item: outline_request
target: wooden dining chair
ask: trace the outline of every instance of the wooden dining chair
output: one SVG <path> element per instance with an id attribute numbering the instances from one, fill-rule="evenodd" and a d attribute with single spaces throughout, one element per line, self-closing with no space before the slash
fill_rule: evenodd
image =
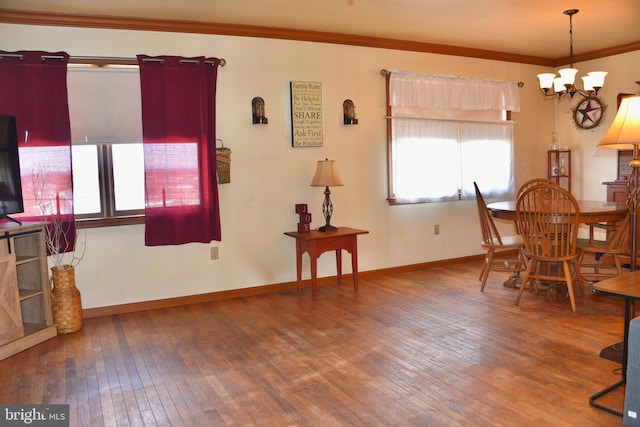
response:
<path id="1" fill-rule="evenodd" d="M 534 178 L 527 181 L 522 184 L 518 189 L 516 193 L 516 199 L 526 190 L 537 185 L 542 184 L 546 184 L 557 185 L 556 181 L 546 178 L 538 177 L 540 178 Z M 517 234 L 521 234 L 518 228 L 517 221 L 514 221 L 514 227 Z"/>
<path id="2" fill-rule="evenodd" d="M 590 232 L 589 239 L 581 240 L 579 238 L 578 243 L 580 250 L 579 262 L 582 279 L 593 282 L 618 275 L 623 274 L 622 260 L 630 255 L 630 214 L 628 213 L 624 218 L 616 223 L 610 224 L 603 224 L 606 228 L 607 232 L 607 236 L 606 240 L 595 240 L 593 232 Z"/>
<path id="3" fill-rule="evenodd" d="M 524 253 L 528 260 L 521 285 L 515 301 L 518 305 L 528 282 L 537 280 L 543 283 L 566 283 L 572 311 L 577 311 L 573 286 L 577 281 L 582 296 L 584 292 L 584 288 L 580 274 L 578 260 L 580 253 L 577 244 L 577 236 L 580 219 L 580 211 L 577 200 L 566 190 L 555 184 L 539 184 L 524 191 L 517 200 L 516 207 L 516 219 L 524 241 Z M 561 266 L 562 270 L 557 275 L 553 275 L 553 269 L 547 268 L 552 263 Z M 546 264 L 545 268 L 537 268 L 539 264 Z"/>
<path id="4" fill-rule="evenodd" d="M 557 185 L 557 184 L 554 180 L 546 178 L 534 178 L 525 182 L 521 185 L 516 193 L 516 198 L 520 196 L 527 189 L 539 184 L 550 184 Z"/>
<path id="5" fill-rule="evenodd" d="M 481 291 L 484 291 L 485 285 L 490 271 L 495 271 L 510 272 L 514 274 L 518 274 L 524 270 L 524 243 L 521 236 L 517 235 L 501 236 L 494 222 L 491 214 L 487 207 L 478 185 L 474 182 L 478 212 L 482 234 L 481 246 L 486 252 L 479 278 L 481 282 Z M 517 251 L 516 255 L 506 255 L 507 251 L 513 252 Z M 495 258 L 497 254 L 500 258 Z"/>

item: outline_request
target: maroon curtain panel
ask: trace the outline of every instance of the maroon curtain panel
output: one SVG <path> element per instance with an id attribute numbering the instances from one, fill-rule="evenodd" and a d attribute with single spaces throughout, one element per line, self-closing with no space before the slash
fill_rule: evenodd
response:
<path id="1" fill-rule="evenodd" d="M 192 242 L 208 243 L 214 240 L 221 240 L 221 235 L 216 168 L 216 137 L 215 132 L 216 108 L 215 104 L 217 72 L 220 62 L 217 58 L 185 58 L 173 56 L 151 57 L 139 54 L 138 59 L 140 70 L 145 171 L 145 244 L 149 246 L 182 244 Z"/>
<path id="2" fill-rule="evenodd" d="M 22 51 L 14 52 L 0 51 L 0 114 L 16 116 L 19 145 L 19 154 L 23 197 L 25 212 L 16 216 L 21 220 L 31 221 L 54 220 L 62 223 L 63 235 L 59 236 L 58 246 L 61 252 L 74 250 L 76 233 L 73 209 L 73 191 L 71 157 L 71 140 L 67 90 L 67 74 L 68 54 L 63 52 Z"/>

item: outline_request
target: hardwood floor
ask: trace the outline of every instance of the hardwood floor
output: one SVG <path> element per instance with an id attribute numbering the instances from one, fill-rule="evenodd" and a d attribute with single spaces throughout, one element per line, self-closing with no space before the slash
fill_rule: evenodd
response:
<path id="1" fill-rule="evenodd" d="M 514 305 L 517 290 L 501 287 L 506 274 L 491 273 L 484 293 L 479 292 L 479 261 L 447 267 L 374 277 L 361 274 L 359 293 L 348 283 L 319 287 L 317 302 L 311 300 L 310 291 L 257 296 L 85 320 L 82 331 L 57 337 L 0 362 L 0 403 L 69 403 L 71 425 L 114 426 L 343 426 L 620 426 L 622 419 L 589 406 L 588 397 L 619 379 L 618 364 L 599 357 L 600 349 L 621 340 L 623 328 L 623 301 L 591 294 L 577 298 L 577 313 L 572 313 L 568 300 L 563 297 L 556 302 L 546 302 L 544 296 L 525 292 L 519 307 Z M 623 391 L 603 401 L 622 409 Z"/>

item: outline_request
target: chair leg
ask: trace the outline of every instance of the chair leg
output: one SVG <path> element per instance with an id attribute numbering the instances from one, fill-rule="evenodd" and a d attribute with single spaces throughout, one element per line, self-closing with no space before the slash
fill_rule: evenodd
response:
<path id="1" fill-rule="evenodd" d="M 515 301 L 515 305 L 518 305 L 524 291 L 526 287 L 531 272 L 536 263 L 535 259 L 530 259 L 527 265 L 523 279 Z"/>
<path id="2" fill-rule="evenodd" d="M 573 285 L 579 284 L 578 285 L 581 296 L 584 296 L 584 294 L 582 282 L 580 272 L 576 269 L 580 267 L 578 265 L 577 258 L 568 263 L 569 269 L 572 275 L 571 278 Z M 563 268 L 563 273 L 564 271 L 564 266 Z"/>
<path id="3" fill-rule="evenodd" d="M 563 261 L 562 263 L 566 282 L 569 296 L 571 304 L 572 310 L 574 313 L 576 311 L 576 307 L 575 298 L 573 287 L 571 272 L 571 267 L 567 261 Z"/>
<path id="4" fill-rule="evenodd" d="M 618 255 L 616 254 L 613 255 L 614 261 L 614 262 L 618 275 L 621 275 L 622 273 L 622 267 L 620 259 Z"/>
<path id="5" fill-rule="evenodd" d="M 482 272 L 481 281 L 482 279 L 481 288 L 481 292 L 483 292 L 485 287 L 485 286 L 492 264 L 495 250 L 493 249 L 489 249 L 485 257 L 485 263 Z"/>
<path id="6" fill-rule="evenodd" d="M 484 258 L 483 256 L 483 265 L 480 272 L 478 280 L 481 281 L 484 275 L 485 269 L 487 268 L 486 265 L 487 256 L 486 253 Z"/>
<path id="7" fill-rule="evenodd" d="M 577 262 L 578 267 L 577 268 L 577 274 L 584 279 L 584 276 L 582 270 L 582 266 L 584 258 L 585 253 L 581 250 L 578 257 Z"/>
<path id="8" fill-rule="evenodd" d="M 526 269 L 527 263 L 527 258 L 524 252 L 524 248 L 520 247 L 519 250 L 519 256 L 521 264 L 521 271 L 525 269 Z"/>
<path id="9" fill-rule="evenodd" d="M 584 280 L 581 274 L 580 273 L 580 265 L 577 261 L 577 259 L 574 259 L 573 263 L 576 274 L 575 276 L 579 286 L 580 292 L 582 297 L 584 297 Z"/>

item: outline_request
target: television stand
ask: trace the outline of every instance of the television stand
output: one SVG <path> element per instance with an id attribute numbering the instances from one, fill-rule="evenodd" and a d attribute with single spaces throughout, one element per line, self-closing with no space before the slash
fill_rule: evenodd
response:
<path id="1" fill-rule="evenodd" d="M 5 214 L 0 214 L 0 220 L 5 219 L 6 219 L 13 222 L 17 223 L 18 225 L 22 225 L 22 222 Z"/>

